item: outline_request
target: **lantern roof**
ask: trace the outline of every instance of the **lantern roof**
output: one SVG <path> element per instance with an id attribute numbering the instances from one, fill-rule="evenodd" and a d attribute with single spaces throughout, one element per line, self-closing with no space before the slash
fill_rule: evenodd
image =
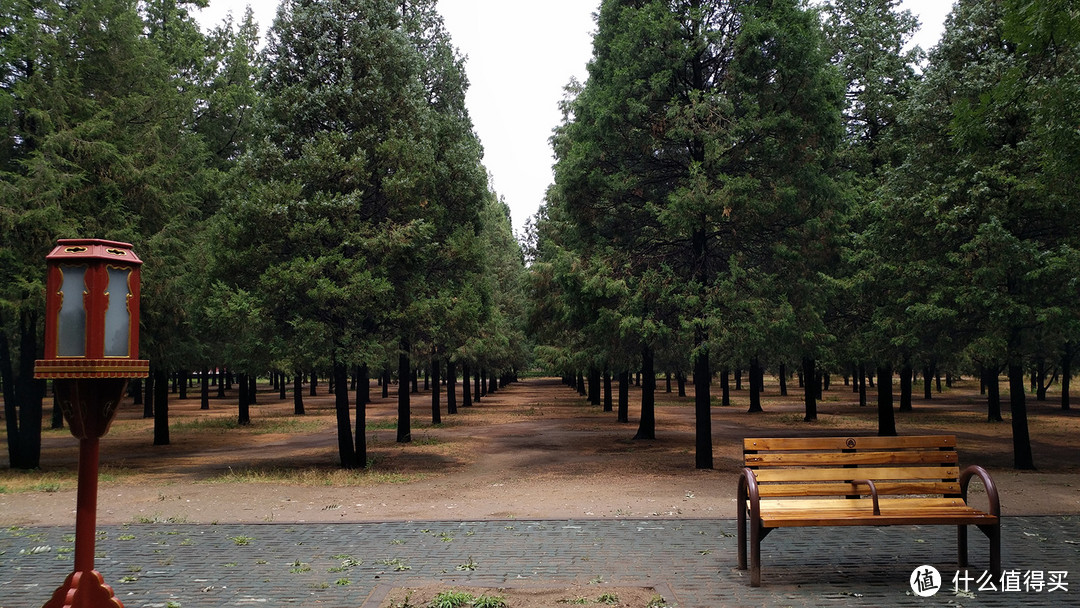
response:
<path id="1" fill-rule="evenodd" d="M 134 265 L 141 265 L 142 261 L 137 257 L 129 243 L 99 239 L 59 239 L 55 248 L 46 256 L 46 260 L 51 262 L 74 261 L 92 259 Z"/>

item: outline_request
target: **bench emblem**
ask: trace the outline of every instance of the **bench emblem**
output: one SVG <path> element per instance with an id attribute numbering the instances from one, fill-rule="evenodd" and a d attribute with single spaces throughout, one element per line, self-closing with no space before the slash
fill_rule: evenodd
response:
<path id="1" fill-rule="evenodd" d="M 850 449 L 854 449 L 856 446 L 856 440 L 853 438 L 848 438 L 846 442 L 847 447 Z"/>

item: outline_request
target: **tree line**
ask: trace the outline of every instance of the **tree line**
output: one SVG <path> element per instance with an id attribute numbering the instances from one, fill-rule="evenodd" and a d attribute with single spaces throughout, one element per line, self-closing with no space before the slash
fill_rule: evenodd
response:
<path id="1" fill-rule="evenodd" d="M 897 0 L 830 0 L 814 8 L 797 0 L 605 0 L 600 6 L 587 81 L 567 85 L 562 124 L 554 130 L 555 180 L 530 228 L 531 326 L 537 331 L 537 357 L 583 388 L 617 376 L 622 389 L 632 370 L 641 370 L 643 392 L 638 437 L 654 437 L 653 394 L 657 369 L 692 375 L 696 396 L 696 467 L 712 468 L 711 384 L 718 373 L 725 396 L 731 370 L 750 370 L 751 411 L 760 411 L 760 377 L 767 366 L 784 379 L 795 369 L 805 381 L 805 418 L 816 419 L 819 385 L 830 371 L 855 377 L 864 403 L 866 380 L 877 378 L 879 434 L 895 435 L 893 379 L 899 373 L 902 405 L 909 406 L 915 371 L 928 382 L 942 371 L 979 374 L 988 390 L 988 418 L 1000 420 L 999 375 L 1007 374 L 1016 468 L 1033 468 L 1025 391 L 1027 372 L 1044 392 L 1051 376 L 1060 377 L 1063 409 L 1069 409 L 1069 382 L 1080 325 L 1077 180 L 1080 160 L 1079 15 L 1069 2 L 957 0 L 940 41 L 928 54 L 907 44 L 919 23 Z"/>
<path id="2" fill-rule="evenodd" d="M 490 187 L 481 147 L 464 104 L 468 78 L 433 0 L 285 0 L 262 41 L 250 9 L 238 23 L 230 17 L 209 32 L 202 31 L 190 13 L 206 0 L 102 0 L 98 1 L 16 0 L 0 9 L 0 363 L 10 463 L 15 469 L 39 466 L 44 382 L 32 380 L 33 362 L 42 352 L 45 256 L 58 238 L 88 236 L 131 242 L 143 260 L 141 354 L 153 364 L 145 401 L 155 420 L 154 443 L 168 443 L 168 383 L 171 373 L 229 368 L 241 388 L 238 420 L 247 424 L 252 377 L 273 370 L 299 379 L 316 372 L 334 379 L 340 462 L 346 468 L 366 466 L 365 390 L 350 404 L 347 378 L 396 373 L 404 384 L 418 366 L 451 379 L 509 374 L 528 363 L 522 315 L 525 262 L 512 231 L 508 207 Z M 410 391 L 399 391 L 399 441 L 410 441 Z"/>

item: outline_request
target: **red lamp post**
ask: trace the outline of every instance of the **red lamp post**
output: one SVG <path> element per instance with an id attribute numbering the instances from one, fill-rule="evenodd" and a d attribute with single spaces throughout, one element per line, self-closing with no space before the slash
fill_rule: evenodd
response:
<path id="1" fill-rule="evenodd" d="M 99 439 L 107 433 L 129 379 L 147 377 L 150 362 L 138 359 L 140 261 L 129 244 L 95 239 L 61 239 L 46 259 L 48 268 L 46 301 L 45 358 L 35 362 L 35 379 L 54 379 L 55 402 L 62 409 L 72 434 L 80 441 L 74 570 L 43 608 L 124 608 L 94 566 L 99 456 Z"/>

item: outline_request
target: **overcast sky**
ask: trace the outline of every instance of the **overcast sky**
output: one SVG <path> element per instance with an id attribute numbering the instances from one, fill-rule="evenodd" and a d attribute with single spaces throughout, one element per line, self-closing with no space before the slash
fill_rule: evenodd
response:
<path id="1" fill-rule="evenodd" d="M 551 179 L 552 154 L 548 141 L 553 128 L 562 120 L 557 106 L 563 95 L 563 86 L 573 77 L 585 81 L 595 25 L 592 16 L 599 6 L 599 0 L 439 0 L 438 5 L 455 45 L 467 59 L 466 68 L 471 85 L 466 98 L 470 114 L 485 151 L 484 164 L 493 177 L 493 187 L 510 205 L 515 230 L 520 232 L 528 218 L 537 212 Z M 263 34 L 269 28 L 276 13 L 277 0 L 210 0 L 210 6 L 197 16 L 205 28 L 218 24 L 230 11 L 238 21 L 249 3 Z M 914 42 L 928 51 L 937 41 L 952 3 L 941 0 L 902 0 L 902 7 L 911 10 L 923 25 Z"/>

